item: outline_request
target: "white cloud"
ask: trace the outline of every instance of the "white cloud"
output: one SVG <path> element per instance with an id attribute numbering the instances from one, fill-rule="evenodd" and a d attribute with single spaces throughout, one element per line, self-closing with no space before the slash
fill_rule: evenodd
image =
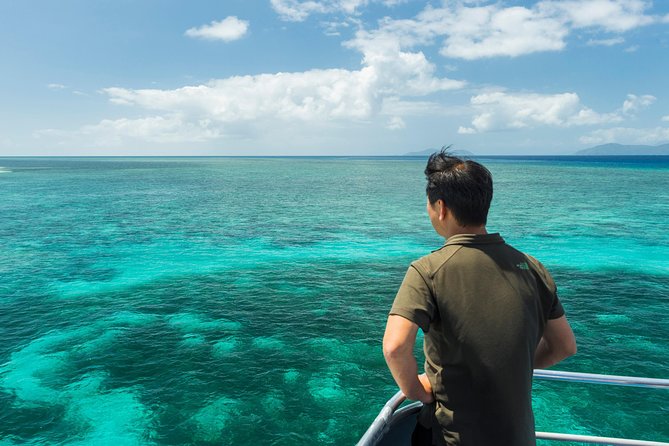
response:
<path id="1" fill-rule="evenodd" d="M 471 104 L 477 112 L 471 123 L 471 127 L 460 127 L 458 132 L 462 134 L 469 134 L 501 130 L 518 129 L 540 126 L 550 126 L 565 127 L 618 122 L 622 119 L 616 114 L 600 114 L 582 105 L 577 94 L 573 93 L 567 93 L 548 95 L 524 93 L 512 94 L 504 92 L 491 92 L 478 95 L 471 98 Z"/>
<path id="2" fill-rule="evenodd" d="M 154 116 L 135 119 L 130 119 L 102 120 L 99 124 L 86 126 L 81 129 L 80 133 L 84 135 L 93 135 L 97 137 L 107 138 L 112 142 L 118 138 L 128 137 L 135 139 L 161 143 L 200 141 L 222 137 L 218 130 L 210 128 L 211 120 L 203 119 L 193 122 L 186 122 L 183 117 L 177 114 L 164 116 Z"/>
<path id="3" fill-rule="evenodd" d="M 485 7 L 460 9 L 455 17 L 455 21 L 450 24 L 450 30 L 441 51 L 444 56 L 470 60 L 495 56 L 517 56 L 542 51 L 555 51 L 563 49 L 565 45 L 564 39 L 569 32 L 564 24 L 552 17 L 543 17 L 528 9 L 521 7 L 501 8 L 497 5 Z"/>
<path id="4" fill-rule="evenodd" d="M 366 0 L 332 1 L 315 1 L 311 0 L 307 1 L 293 0 L 271 0 L 271 4 L 273 8 L 280 16 L 283 20 L 292 21 L 304 21 L 310 14 L 317 13 L 329 13 L 339 11 L 343 11 L 352 14 L 362 4 L 367 3 Z"/>
<path id="5" fill-rule="evenodd" d="M 549 17 L 540 17 L 532 10 L 522 7 L 503 8 L 498 4 L 484 6 L 468 7 L 462 3 L 452 7 L 434 8 L 428 7 L 413 19 L 399 20 L 382 19 L 378 30 L 360 30 L 347 45 L 359 48 L 393 44 L 402 50 L 420 45 L 429 45 L 443 38 L 441 53 L 445 56 L 470 60 L 498 56 L 516 56 L 541 51 L 552 51 L 564 48 L 564 40 L 569 30 L 559 21 Z"/>
<path id="6" fill-rule="evenodd" d="M 406 125 L 405 121 L 400 117 L 398 116 L 392 116 L 389 120 L 386 127 L 391 130 L 405 129 Z"/>
<path id="7" fill-rule="evenodd" d="M 494 131 L 520 129 L 541 126 L 568 127 L 617 123 L 623 121 L 625 117 L 631 116 L 642 109 L 651 105 L 657 99 L 651 95 L 628 95 L 621 108 L 612 113 L 598 113 L 582 104 L 578 95 L 574 93 L 549 94 L 523 93 L 509 93 L 501 91 L 493 91 L 472 97 L 470 102 L 476 113 L 469 127 L 459 127 L 458 134 L 470 134 Z"/>
<path id="8" fill-rule="evenodd" d="M 458 129 L 458 134 L 473 134 L 477 133 L 476 129 L 470 127 L 466 127 L 460 126 Z"/>
<path id="9" fill-rule="evenodd" d="M 608 33 L 620 33 L 656 22 L 661 19 L 645 14 L 650 4 L 640 0 L 544 0 L 531 7 L 514 6 L 506 7 L 500 2 L 444 2 L 444 6 L 439 8 L 427 7 L 413 19 L 393 20 L 388 18 L 381 20 L 378 28 L 374 30 L 360 30 L 348 45 L 360 48 L 368 46 L 374 41 L 395 41 L 401 50 L 441 41 L 441 54 L 448 57 L 470 60 L 499 56 L 514 57 L 538 52 L 559 51 L 566 47 L 566 38 L 577 29 L 590 28 L 589 32 L 604 31 Z M 610 45 L 622 43 L 618 36 L 607 39 L 591 39 L 589 44 Z"/>
<path id="10" fill-rule="evenodd" d="M 330 36 L 338 36 L 341 34 L 340 31 L 342 29 L 348 28 L 351 26 L 349 22 L 345 21 L 325 21 L 320 23 L 324 31 L 324 34 Z"/>
<path id="11" fill-rule="evenodd" d="M 378 3 L 388 7 L 395 6 L 406 2 L 409 0 L 271 0 L 271 6 L 279 15 L 282 20 L 298 22 L 306 20 L 308 16 L 314 14 L 343 13 L 349 15 L 357 14 L 359 9 L 371 3 Z"/>
<path id="12" fill-rule="evenodd" d="M 422 101 L 414 99 L 407 100 L 403 100 L 397 97 L 387 97 L 382 100 L 381 114 L 389 116 L 415 116 L 438 115 L 444 115 L 448 114 L 456 116 L 463 111 L 456 107 L 452 107 L 444 108 L 440 103 L 429 101 Z"/>
<path id="13" fill-rule="evenodd" d="M 669 115 L 665 116 L 664 116 L 660 119 L 665 122 L 669 122 Z"/>
<path id="14" fill-rule="evenodd" d="M 150 142 L 164 144 L 168 143 L 199 142 L 212 139 L 217 139 L 223 136 L 218 129 L 214 128 L 210 120 L 203 119 L 195 122 L 188 122 L 180 114 L 171 114 L 164 116 L 152 116 L 135 119 L 122 118 L 113 120 L 105 119 L 96 124 L 84 126 L 75 132 L 70 132 L 53 129 L 42 130 L 35 133 L 35 137 L 48 139 L 59 138 L 66 141 L 71 140 L 78 141 L 83 139 L 90 145 L 96 147 L 104 147 L 119 146 L 132 141 Z"/>
<path id="15" fill-rule="evenodd" d="M 196 116 L 203 115 L 220 122 L 233 122 L 268 117 L 279 119 L 299 119 L 305 121 L 336 119 L 367 119 L 378 110 L 381 99 L 386 96 L 419 96 L 438 91 L 461 88 L 462 82 L 432 76 L 434 69 L 421 53 L 401 53 L 395 58 L 390 57 L 386 60 L 373 60 L 360 70 L 354 71 L 340 69 L 312 70 L 304 72 L 267 74 L 234 77 L 212 81 L 204 85 L 189 86 L 173 90 L 108 88 L 104 90 L 114 104 L 135 105 L 149 110 L 180 111 Z"/>
<path id="16" fill-rule="evenodd" d="M 631 128 L 618 127 L 612 128 L 596 130 L 587 135 L 580 138 L 580 142 L 587 144 L 621 143 L 624 144 L 657 144 L 669 142 L 669 128 L 665 127 L 645 128 Z"/>
<path id="17" fill-rule="evenodd" d="M 186 36 L 196 38 L 200 38 L 210 40 L 220 40 L 228 42 L 240 39 L 247 33 L 249 26 L 249 21 L 241 20 L 234 16 L 230 16 L 220 21 L 212 21 L 209 25 L 205 25 L 195 28 L 188 29 L 185 33 Z"/>
<path id="18" fill-rule="evenodd" d="M 545 14 L 556 17 L 561 17 L 569 21 L 573 28 L 601 28 L 613 32 L 624 32 L 642 26 L 649 25 L 658 19 L 644 14 L 651 4 L 644 0 L 549 0 L 538 3 L 537 9 Z"/>
<path id="19" fill-rule="evenodd" d="M 656 97 L 649 95 L 645 95 L 639 96 L 632 94 L 628 94 L 626 99 L 623 104 L 622 108 L 622 112 L 626 114 L 631 114 L 649 106 L 656 101 Z"/>
<path id="20" fill-rule="evenodd" d="M 250 120 L 267 117 L 271 117 L 281 120 L 299 119 L 304 121 L 341 118 L 364 119 L 371 115 L 375 106 L 372 87 L 376 80 L 376 72 L 368 67 L 359 71 L 335 70 L 315 70 L 299 73 L 284 73 L 241 76 L 211 81 L 206 84 L 170 90 L 149 89 L 137 90 L 110 88 L 104 90 L 115 104 L 136 105 L 146 109 L 170 112 L 181 111 L 191 116 L 205 116 L 222 123 Z"/>
<path id="21" fill-rule="evenodd" d="M 55 83 L 51 83 L 46 86 L 51 90 L 57 91 L 68 90 L 71 88 L 63 84 Z M 89 95 L 79 90 L 70 90 L 72 94 L 79 96 L 87 96 Z"/>
<path id="22" fill-rule="evenodd" d="M 616 37 L 618 38 L 602 39 L 590 39 L 587 43 L 587 45 L 592 46 L 613 46 L 621 44 L 625 42 L 625 39 L 621 37 Z"/>
<path id="23" fill-rule="evenodd" d="M 204 138 L 211 138 L 237 131 L 239 127 L 248 127 L 257 121 L 327 123 L 332 121 L 365 122 L 380 116 L 390 116 L 390 128 L 399 128 L 404 124 L 400 115 L 383 109 L 386 99 L 407 100 L 437 92 L 461 88 L 465 82 L 435 76 L 435 68 L 422 53 L 403 52 L 392 46 L 365 48 L 362 68 L 358 70 L 330 69 L 301 72 L 252 75 L 213 80 L 205 84 L 189 86 L 170 90 L 152 89 L 130 89 L 114 87 L 103 90 L 112 103 L 163 113 L 171 118 L 158 122 L 155 116 L 148 121 L 128 122 L 109 122 L 89 129 L 105 132 L 110 125 L 118 132 L 147 138 L 152 130 L 169 136 L 177 133 L 163 130 L 164 126 L 186 128 L 181 134 L 193 136 L 203 131 Z M 208 119 L 206 128 L 197 123 Z"/>

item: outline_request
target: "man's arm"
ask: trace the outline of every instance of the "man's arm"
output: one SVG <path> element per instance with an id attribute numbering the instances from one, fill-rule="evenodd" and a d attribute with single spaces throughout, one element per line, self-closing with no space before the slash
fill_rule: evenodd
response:
<path id="1" fill-rule="evenodd" d="M 415 343 L 418 325 L 401 316 L 395 315 L 389 315 L 383 342 L 383 351 L 385 359 L 394 379 L 406 397 L 412 400 L 418 400 L 428 404 L 434 400 L 431 387 L 425 374 L 417 376 L 417 363 L 412 351 Z"/>
<path id="2" fill-rule="evenodd" d="M 541 369 L 550 367 L 558 363 L 564 359 L 575 354 L 577 351 L 576 341 L 572 329 L 564 315 L 556 319 L 549 319 L 545 327 L 544 332 L 535 352 L 534 365 L 534 369 Z"/>

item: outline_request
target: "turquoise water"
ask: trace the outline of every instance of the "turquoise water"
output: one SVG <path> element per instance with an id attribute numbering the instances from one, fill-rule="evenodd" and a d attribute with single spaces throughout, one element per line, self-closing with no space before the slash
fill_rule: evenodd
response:
<path id="1" fill-rule="evenodd" d="M 442 244 L 425 215 L 423 159 L 272 158 L 0 158 L 0 340 L 0 445 L 29 444 L 200 444 L 343 445 L 355 443 L 395 389 L 382 357 L 380 344 L 387 312 L 409 262 Z M 640 159 L 516 158 L 482 160 L 494 173 L 496 190 L 488 230 L 501 232 L 509 243 L 540 258 L 554 274 L 579 343 L 579 354 L 557 367 L 564 370 L 669 378 L 669 157 Z M 570 432 L 669 441 L 669 395 L 666 391 L 543 382 L 535 382 L 534 401 L 538 430 Z"/>

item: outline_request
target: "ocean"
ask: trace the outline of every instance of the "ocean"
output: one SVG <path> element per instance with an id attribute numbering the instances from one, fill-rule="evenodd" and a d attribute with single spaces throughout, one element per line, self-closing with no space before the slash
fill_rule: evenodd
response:
<path id="1" fill-rule="evenodd" d="M 409 263 L 444 243 L 432 229 L 425 211 L 424 159 L 416 158 L 0 158 L 0 445 L 62 445 L 354 445 L 396 388 L 382 358 L 381 343 L 387 313 Z M 493 173 L 496 188 L 487 230 L 500 233 L 510 244 L 539 258 L 554 276 L 579 345 L 579 353 L 554 369 L 669 379 L 669 157 L 492 157 L 480 159 Z M 537 430 L 669 441 L 669 392 L 661 390 L 536 381 L 533 396 Z"/>

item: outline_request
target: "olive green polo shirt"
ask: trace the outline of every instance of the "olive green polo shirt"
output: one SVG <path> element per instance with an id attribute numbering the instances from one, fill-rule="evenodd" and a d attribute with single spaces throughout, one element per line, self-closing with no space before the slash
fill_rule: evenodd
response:
<path id="1" fill-rule="evenodd" d="M 531 405 L 531 392 L 534 354 L 547 320 L 557 318 L 564 314 L 551 276 L 537 260 L 507 245 L 499 234 L 457 235 L 449 238 L 443 247 L 411 264 L 394 301 L 390 314 L 402 316 L 418 325 L 424 332 L 425 369 L 436 396 L 436 408 L 425 410 L 433 410 L 438 429 L 447 445 L 496 445 L 522 446 L 535 444 L 534 421 Z"/>

